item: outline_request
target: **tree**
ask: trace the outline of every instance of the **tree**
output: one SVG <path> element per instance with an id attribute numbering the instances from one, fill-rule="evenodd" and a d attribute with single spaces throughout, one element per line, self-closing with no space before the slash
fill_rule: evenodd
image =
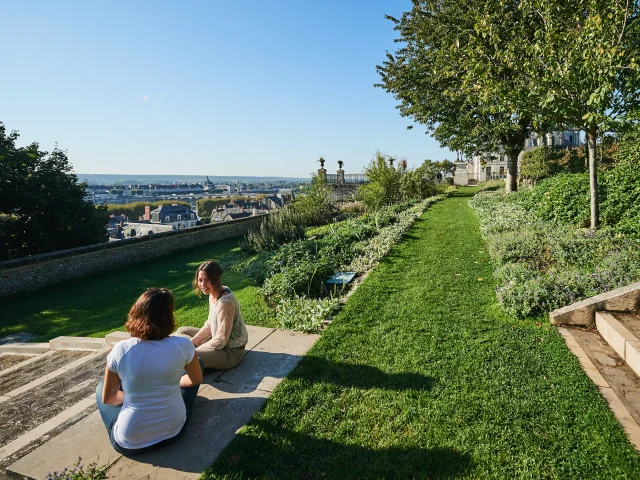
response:
<path id="1" fill-rule="evenodd" d="M 637 1 L 621 0 L 522 0 L 521 11 L 528 17 L 541 19 L 541 25 L 530 47 L 537 52 L 535 62 L 524 66 L 531 70 L 542 71 L 537 87 L 541 103 L 556 123 L 583 129 L 587 136 L 590 189 L 591 228 L 595 229 L 599 223 L 598 178 L 597 171 L 597 140 L 604 132 L 619 130 L 635 121 L 630 114 L 640 106 L 638 91 L 640 87 L 640 7 Z"/>
<path id="2" fill-rule="evenodd" d="M 437 177 L 440 172 L 440 167 L 437 163 L 425 160 L 421 166 L 414 170 L 403 171 L 400 181 L 400 191 L 402 200 L 423 199 L 438 194 L 438 188 Z"/>
<path id="3" fill-rule="evenodd" d="M 445 177 L 448 175 L 453 176 L 456 168 L 454 162 L 445 159 L 439 162 L 434 162 L 440 173 L 442 173 Z"/>
<path id="4" fill-rule="evenodd" d="M 107 218 L 106 207 L 97 207 L 87 198 L 86 184 L 80 183 L 73 173 L 66 154 L 56 146 L 51 153 L 39 150 L 39 145 L 35 143 L 25 147 L 17 147 L 16 142 L 19 136 L 16 130 L 7 135 L 5 125 L 0 122 L 0 224 L 0 260 L 9 259 L 103 242 L 108 239 L 106 228 Z"/>
<path id="5" fill-rule="evenodd" d="M 536 21 L 524 23 L 518 0 L 471 0 L 464 2 L 453 0 L 414 0 L 412 11 L 403 13 L 401 20 L 388 16 L 400 34 L 398 41 L 404 44 L 377 69 L 382 79 L 380 86 L 396 97 L 401 115 L 411 117 L 416 122 L 424 125 L 443 146 L 470 153 L 500 149 L 509 156 L 506 191 L 517 190 L 517 158 L 532 127 L 537 101 L 529 95 L 536 78 L 531 69 L 525 72 L 519 68 L 519 62 L 527 62 L 532 53 L 527 46 L 535 34 Z"/>

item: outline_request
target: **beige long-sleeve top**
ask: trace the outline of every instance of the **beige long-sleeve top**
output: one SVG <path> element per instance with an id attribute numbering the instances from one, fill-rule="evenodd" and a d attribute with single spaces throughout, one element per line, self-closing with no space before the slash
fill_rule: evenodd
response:
<path id="1" fill-rule="evenodd" d="M 197 347 L 202 346 L 208 348 L 221 349 L 227 346 L 234 348 L 245 346 L 248 340 L 248 334 L 247 329 L 242 317 L 237 299 L 233 293 L 231 292 L 221 296 L 217 301 L 209 294 L 209 312 L 208 319 L 203 326 L 192 339 L 193 344 Z"/>

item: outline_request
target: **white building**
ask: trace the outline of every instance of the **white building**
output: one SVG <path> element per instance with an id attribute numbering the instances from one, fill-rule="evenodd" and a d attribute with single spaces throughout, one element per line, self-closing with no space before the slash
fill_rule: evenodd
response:
<path id="1" fill-rule="evenodd" d="M 188 207 L 174 204 L 170 206 L 166 205 L 163 205 L 150 212 L 150 222 L 153 224 L 172 225 L 175 230 L 196 226 L 198 219 L 196 213 Z"/>
<path id="2" fill-rule="evenodd" d="M 494 179 L 505 179 L 507 175 L 507 168 L 508 156 L 501 151 L 496 152 L 484 152 L 474 155 L 471 160 L 467 162 L 467 170 L 469 179 L 478 182 Z M 518 169 L 519 171 L 522 158 L 525 152 L 530 151 L 538 147 L 543 146 L 567 148 L 576 148 L 582 146 L 580 130 L 566 130 L 562 131 L 554 131 L 543 136 L 539 136 L 533 132 L 525 141 L 525 148 L 520 154 L 518 160 Z"/>

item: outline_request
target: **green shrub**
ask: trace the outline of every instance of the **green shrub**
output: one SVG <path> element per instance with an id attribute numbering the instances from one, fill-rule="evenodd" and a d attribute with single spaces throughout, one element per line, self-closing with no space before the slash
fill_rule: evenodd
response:
<path id="1" fill-rule="evenodd" d="M 439 194 L 439 185 L 437 181 L 437 176 L 441 169 L 450 168 L 451 162 L 433 162 L 426 159 L 421 166 L 415 169 L 406 170 L 406 162 L 393 165 L 394 159 L 377 151 L 365 170 L 369 182 L 359 188 L 357 198 L 366 205 L 368 210 L 376 210 L 383 206 L 414 200 L 420 200 Z"/>
<path id="2" fill-rule="evenodd" d="M 601 184 L 607 196 L 600 201 L 601 221 L 607 225 L 615 225 L 617 231 L 640 238 L 640 125 L 636 127 L 621 138 L 614 156 L 616 168 L 606 171 L 601 177 Z"/>
<path id="3" fill-rule="evenodd" d="M 525 226 L 532 227 L 540 223 L 535 216 L 531 213 L 522 205 L 524 196 L 528 193 L 524 191 L 520 191 L 506 195 L 503 190 L 498 191 L 482 191 L 476 194 L 469 203 L 476 211 L 481 220 L 480 225 L 481 232 L 485 235 L 490 235 L 500 233 L 506 231 L 512 231 Z"/>
<path id="4" fill-rule="evenodd" d="M 276 318 L 279 328 L 294 330 L 306 333 L 316 333 L 321 330 L 323 321 L 329 317 L 333 311 L 337 308 L 339 303 L 338 299 L 329 298 L 323 299 L 311 299 L 304 297 L 295 296 L 294 298 L 281 300 L 276 307 Z"/>
<path id="5" fill-rule="evenodd" d="M 544 181 L 533 190 L 506 195 L 502 193 L 478 193 L 470 203 L 476 209 L 490 256 L 497 266 L 494 274 L 498 284 L 497 295 L 506 312 L 520 318 L 547 313 L 552 310 L 636 281 L 640 278 L 640 244 L 637 240 L 623 236 L 612 228 L 604 228 L 593 231 L 558 222 L 555 215 L 545 220 L 538 219 L 536 212 L 547 210 L 534 202 L 538 188 L 547 193 L 568 182 L 559 176 Z M 576 175 L 571 175 L 568 184 L 575 187 Z"/>
<path id="6" fill-rule="evenodd" d="M 521 176 L 533 179 L 534 181 L 562 173 L 583 173 L 587 171 L 586 157 L 582 149 L 566 149 L 558 147 L 552 147 L 542 146 L 524 153 L 522 158 L 520 172 Z"/>
<path id="7" fill-rule="evenodd" d="M 315 177 L 305 196 L 301 196 L 277 211 L 264 218 L 259 228 L 252 228 L 248 233 L 245 240 L 241 245 L 244 250 L 252 252 L 264 252 L 277 249 L 279 245 L 291 242 L 304 237 L 306 226 L 324 225 L 329 222 L 335 213 L 329 197 L 329 191 L 326 184 Z"/>
<path id="8" fill-rule="evenodd" d="M 540 232 L 532 228 L 532 229 L 508 231 L 498 234 L 498 238 L 488 240 L 488 250 L 490 255 L 497 263 L 501 264 L 526 261 L 538 263 L 543 261 L 546 244 L 544 235 Z"/>
<path id="9" fill-rule="evenodd" d="M 244 250 L 252 252 L 264 252 L 276 249 L 280 245 L 293 241 L 304 236 L 305 228 L 305 219 L 293 208 L 286 206 L 280 210 L 265 217 L 257 229 L 250 229 L 246 236 L 246 240 L 241 245 Z"/>
<path id="10" fill-rule="evenodd" d="M 539 218 L 546 221 L 551 221 L 582 226 L 590 226 L 590 205 L 589 182 L 588 174 L 561 174 L 542 181 L 524 197 L 523 207 L 532 212 Z"/>

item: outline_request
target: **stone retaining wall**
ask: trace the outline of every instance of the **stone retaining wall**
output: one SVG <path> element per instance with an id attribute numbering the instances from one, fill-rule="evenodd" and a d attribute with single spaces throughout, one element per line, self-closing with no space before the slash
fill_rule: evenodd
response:
<path id="1" fill-rule="evenodd" d="M 0 298 L 31 291 L 63 281 L 74 279 L 159 257 L 173 252 L 207 244 L 220 240 L 244 235 L 252 227 L 258 227 L 265 215 L 260 215 L 217 224 L 204 225 L 177 232 L 170 232 L 131 238 L 120 241 L 88 246 L 12 260 L 0 262 Z"/>

